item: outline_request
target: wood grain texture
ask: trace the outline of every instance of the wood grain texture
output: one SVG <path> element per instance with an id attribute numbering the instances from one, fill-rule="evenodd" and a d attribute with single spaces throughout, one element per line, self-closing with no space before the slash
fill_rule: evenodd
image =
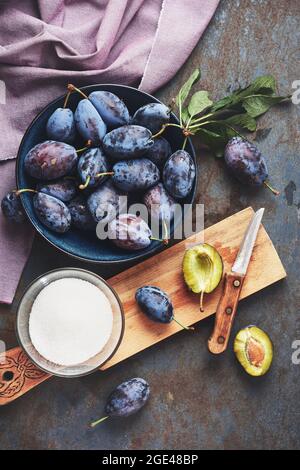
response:
<path id="1" fill-rule="evenodd" d="M 205 311 L 200 313 L 199 304 L 199 296 L 190 292 L 183 281 L 182 270 L 182 262 L 185 249 L 196 242 L 196 236 L 192 236 L 131 268 L 109 279 L 109 283 L 117 292 L 123 304 L 125 313 L 125 328 L 124 337 L 119 349 L 112 359 L 103 366 L 101 370 L 105 370 L 143 350 L 182 330 L 175 321 L 167 325 L 153 322 L 142 314 L 135 301 L 135 292 L 137 288 L 146 285 L 153 285 L 158 286 L 164 290 L 171 296 L 175 311 L 176 318 L 187 326 L 191 325 L 216 312 L 217 305 L 222 292 L 222 282 L 213 293 L 206 296 L 204 300 Z M 0 405 L 6 404 L 19 397 L 51 376 L 43 372 L 33 365 L 21 348 L 15 348 L 6 352 L 6 358 L 0 365 Z M 265 229 L 261 225 L 257 238 L 240 298 L 244 298 L 286 277 L 286 273 L 275 249 Z M 236 256 L 245 231 L 254 213 L 253 208 L 248 208 L 204 230 L 202 240 L 216 247 L 223 258 L 224 266 L 224 272 L 229 272 Z M 14 376 L 10 379 L 6 372 L 12 372 Z"/>
<path id="2" fill-rule="evenodd" d="M 212 334 L 208 342 L 209 351 L 214 354 L 219 354 L 226 351 L 232 327 L 237 310 L 239 300 L 242 289 L 245 276 L 234 273 L 225 273 L 223 292 L 217 307 L 214 329 Z M 237 281 L 238 285 L 234 285 Z"/>

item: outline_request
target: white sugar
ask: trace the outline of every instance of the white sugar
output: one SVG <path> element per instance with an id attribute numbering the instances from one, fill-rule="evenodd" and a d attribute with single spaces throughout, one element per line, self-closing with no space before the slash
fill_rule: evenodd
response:
<path id="1" fill-rule="evenodd" d="M 34 347 L 44 358 L 59 365 L 69 366 L 83 363 L 94 356 L 102 350 L 109 339 L 112 331 L 113 317 L 111 305 L 108 299 L 102 291 L 91 283 L 75 278 L 65 278 L 51 283 L 39 293 L 33 304 L 29 319 L 29 333 Z"/>

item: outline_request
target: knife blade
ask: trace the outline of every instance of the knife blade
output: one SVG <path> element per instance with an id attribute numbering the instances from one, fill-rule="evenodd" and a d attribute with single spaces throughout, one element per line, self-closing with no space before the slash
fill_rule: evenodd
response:
<path id="1" fill-rule="evenodd" d="M 255 243 L 260 225 L 265 209 L 261 207 L 254 215 L 245 233 L 245 235 L 234 263 L 230 271 L 246 275 L 247 270 L 250 260 Z"/>
<path id="2" fill-rule="evenodd" d="M 246 231 L 235 260 L 230 272 L 225 274 L 223 292 L 217 308 L 214 329 L 212 334 L 208 341 L 208 347 L 211 353 L 216 354 L 220 354 L 226 350 L 228 343 L 242 288 L 243 284 L 256 240 L 260 225 L 264 212 L 264 208 L 260 208 L 253 216 Z"/>

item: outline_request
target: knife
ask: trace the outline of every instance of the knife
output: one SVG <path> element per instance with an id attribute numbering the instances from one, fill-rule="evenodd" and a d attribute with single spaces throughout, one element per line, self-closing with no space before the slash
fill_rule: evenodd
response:
<path id="1" fill-rule="evenodd" d="M 212 334 L 208 342 L 209 351 L 214 354 L 219 354 L 225 351 L 227 347 L 231 330 L 236 313 L 239 299 L 249 263 L 256 240 L 261 221 L 264 213 L 264 208 L 261 208 L 254 214 L 246 232 L 238 253 L 230 272 L 225 274 L 223 292 L 217 308 L 214 329 Z"/>

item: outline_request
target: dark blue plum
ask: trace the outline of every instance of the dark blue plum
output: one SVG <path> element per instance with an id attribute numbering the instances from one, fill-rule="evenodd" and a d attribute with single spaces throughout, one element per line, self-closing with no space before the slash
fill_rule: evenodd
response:
<path id="1" fill-rule="evenodd" d="M 145 158 L 138 159 L 120 161 L 113 166 L 113 170 L 114 174 L 112 178 L 113 183 L 120 189 L 129 192 L 146 190 L 158 183 L 160 176 L 159 170 L 153 162 Z"/>
<path id="2" fill-rule="evenodd" d="M 36 193 L 33 198 L 33 204 L 36 215 L 42 224 L 43 224 L 51 230 L 58 233 L 64 233 L 68 231 L 70 227 L 71 223 L 71 216 L 70 212 L 68 208 L 63 202 L 58 199 L 46 194 L 42 193 Z"/>
<path id="3" fill-rule="evenodd" d="M 167 294 L 159 288 L 154 286 L 144 286 L 136 290 L 135 297 L 138 304 L 144 314 L 149 318 L 154 321 L 162 323 L 170 323 L 174 318 L 173 310 L 173 306 L 171 301 Z"/>
<path id="4" fill-rule="evenodd" d="M 77 191 L 75 180 L 67 177 L 61 179 L 54 182 L 48 183 L 39 183 L 37 186 L 37 191 L 50 195 L 64 202 L 68 202 L 72 200 L 76 195 Z"/>
<path id="5" fill-rule="evenodd" d="M 91 102 L 87 99 L 82 99 L 78 104 L 75 113 L 75 121 L 76 127 L 81 137 L 87 141 L 91 140 L 93 145 L 99 145 L 105 135 L 107 130 L 106 125 L 101 117 Z"/>
<path id="6" fill-rule="evenodd" d="M 118 215 L 122 207 L 122 200 L 121 196 L 124 196 L 124 194 L 114 187 L 111 181 L 107 181 L 93 192 L 87 199 L 87 204 L 90 212 L 94 220 L 97 222 L 107 223 Z"/>
<path id="7" fill-rule="evenodd" d="M 1 205 L 1 207 L 4 217 L 14 223 L 18 223 L 19 224 L 24 222 L 25 220 L 25 214 L 21 203 L 20 198 L 15 191 L 11 191 L 13 192 L 9 192 L 2 200 Z"/>
<path id="8" fill-rule="evenodd" d="M 143 201 L 147 208 L 150 216 L 154 218 L 160 222 L 164 221 L 169 223 L 174 217 L 176 206 L 176 202 L 168 193 L 165 189 L 162 183 L 158 183 L 158 184 L 147 191 L 144 196 Z"/>
<path id="9" fill-rule="evenodd" d="M 233 137 L 228 143 L 225 149 L 225 161 L 228 168 L 241 183 L 252 186 L 260 186 L 268 179 L 268 173 L 267 166 L 264 158 L 259 149 L 255 145 L 240 137 Z"/>
<path id="10" fill-rule="evenodd" d="M 49 140 L 36 145 L 29 151 L 25 157 L 24 164 L 26 172 L 31 176 L 38 179 L 49 180 L 57 179 L 70 173 L 76 165 L 78 157 L 74 147 L 66 143 Z"/>
<path id="11" fill-rule="evenodd" d="M 96 229 L 96 223 L 91 214 L 88 208 L 86 200 L 82 196 L 78 196 L 68 204 L 68 206 L 71 216 L 73 226 L 81 230 L 87 231 L 91 231 Z"/>
<path id="12" fill-rule="evenodd" d="M 196 173 L 195 164 L 192 158 L 189 153 L 183 150 L 178 150 L 170 156 L 165 165 L 163 171 L 163 182 L 165 187 L 171 196 L 172 196 L 176 199 L 182 199 L 188 196 L 191 191 L 193 187 L 194 182 Z"/>
<path id="13" fill-rule="evenodd" d="M 75 141 L 76 133 L 74 115 L 71 109 L 67 108 L 57 108 L 54 112 L 50 117 L 47 123 L 46 129 L 47 135 L 49 139 L 63 142 L 71 144 Z"/>
<path id="14" fill-rule="evenodd" d="M 127 417 L 137 412 L 145 405 L 149 398 L 150 394 L 150 388 L 148 383 L 143 378 L 132 378 L 116 387 L 109 397 L 105 408 L 105 412 L 107 416 Z"/>
<path id="15" fill-rule="evenodd" d="M 89 99 L 92 103 L 106 124 L 108 128 L 114 128 L 122 126 L 128 124 L 130 119 L 129 111 L 123 101 L 119 97 L 112 93 L 107 91 L 94 91 L 89 95 Z"/>
<path id="16" fill-rule="evenodd" d="M 161 137 L 160 138 L 156 138 L 155 137 L 153 146 L 148 150 L 144 157 L 147 158 L 153 162 L 160 169 L 162 169 L 168 159 L 171 155 L 172 154 L 172 150 L 170 144 L 165 138 Z"/>
<path id="17" fill-rule="evenodd" d="M 150 103 L 138 109 L 134 115 L 131 123 L 143 126 L 150 130 L 153 134 L 158 132 L 162 127 L 165 124 L 169 121 L 170 117 L 170 109 L 162 103 Z"/>
<path id="18" fill-rule="evenodd" d="M 147 224 L 142 218 L 132 214 L 120 214 L 117 218 L 111 221 L 108 226 L 108 237 L 117 247 L 127 250 L 136 251 L 144 249 L 150 246 L 152 234 L 151 230 Z"/>
<path id="19" fill-rule="evenodd" d="M 110 165 L 108 160 L 106 156 L 101 148 L 90 148 L 81 155 L 78 162 L 78 173 L 81 180 L 84 185 L 88 180 L 88 187 L 91 188 L 98 186 L 101 183 L 105 181 L 106 177 L 96 177 L 97 174 L 107 172 L 110 170 Z"/>
<path id="20" fill-rule="evenodd" d="M 148 151 L 153 145 L 152 135 L 150 131 L 144 127 L 133 125 L 126 125 L 113 130 L 104 136 L 103 143 L 104 149 L 107 154 L 113 158 L 118 160 L 131 159 L 140 157 Z"/>

